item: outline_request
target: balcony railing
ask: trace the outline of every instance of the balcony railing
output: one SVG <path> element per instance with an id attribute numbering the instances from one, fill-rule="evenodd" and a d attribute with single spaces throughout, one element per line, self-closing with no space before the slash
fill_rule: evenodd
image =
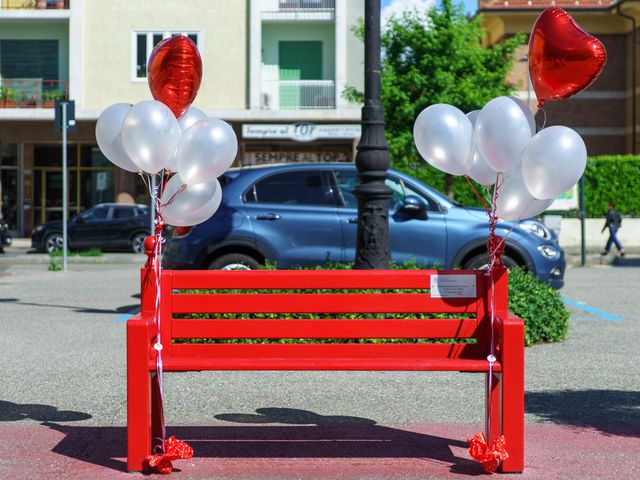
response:
<path id="1" fill-rule="evenodd" d="M 275 5 L 270 9 L 266 9 L 262 13 L 262 20 L 335 20 L 335 0 L 280 0 L 277 5 L 277 10 L 274 9 Z"/>
<path id="2" fill-rule="evenodd" d="M 68 99 L 68 80 L 50 80 L 36 79 L 18 78 L 16 79 L 0 79 L 0 108 L 53 108 L 55 100 Z"/>
<path id="3" fill-rule="evenodd" d="M 262 108 L 274 110 L 291 109 L 295 110 L 306 109 L 335 109 L 335 82 L 331 80 L 275 80 L 273 81 L 262 81 L 262 87 L 261 104 Z"/>
<path id="4" fill-rule="evenodd" d="M 69 9 L 69 0 L 1 0 L 0 9 Z"/>

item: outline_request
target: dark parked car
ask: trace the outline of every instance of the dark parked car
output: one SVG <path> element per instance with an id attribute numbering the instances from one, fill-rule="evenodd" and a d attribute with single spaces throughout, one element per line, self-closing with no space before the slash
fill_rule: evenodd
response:
<path id="1" fill-rule="evenodd" d="M 220 208 L 211 219 L 192 228 L 176 228 L 169 232 L 163 258 L 165 267 L 179 269 L 222 269 L 255 268 L 267 261 L 282 269 L 300 265 L 318 265 L 327 262 L 352 262 L 355 257 L 357 218 L 357 201 L 351 190 L 358 184 L 357 171 L 354 164 L 321 164 L 315 163 L 256 167 L 230 170 L 220 179 L 223 186 L 223 200 Z M 413 261 L 425 266 L 449 269 L 459 266 L 469 269 L 481 268 L 487 264 L 486 242 L 488 234 L 487 216 L 483 210 L 461 206 L 415 178 L 391 169 L 386 182 L 393 192 L 390 202 L 389 222 L 392 260 L 398 263 Z M 508 237 L 503 260 L 507 266 L 522 265 L 543 280 L 558 288 L 562 286 L 565 267 L 564 253 L 558 244 L 555 233 L 535 219 L 526 219 L 517 223 L 500 221 L 496 233 L 503 236 L 514 226 Z"/>
<path id="2" fill-rule="evenodd" d="M 105 250 L 128 249 L 137 253 L 144 253 L 143 241 L 150 233 L 150 219 L 148 206 L 142 205 L 110 204 L 106 203 L 94 206 L 75 216 L 68 223 L 68 235 L 69 249 L 84 249 L 96 247 Z M 62 248 L 63 244 L 62 229 L 62 221 L 57 220 L 36 226 L 32 233 L 32 247 L 38 251 L 51 252 Z"/>

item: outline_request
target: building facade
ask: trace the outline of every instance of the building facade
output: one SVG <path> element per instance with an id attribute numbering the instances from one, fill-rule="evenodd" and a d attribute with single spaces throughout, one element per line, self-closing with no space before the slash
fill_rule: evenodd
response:
<path id="1" fill-rule="evenodd" d="M 232 125 L 239 140 L 238 165 L 296 161 L 352 161 L 359 134 L 360 106 L 346 102 L 341 94 L 347 84 L 363 90 L 363 44 L 351 30 L 364 11 L 363 0 L 165 0 L 156 3 L 141 0 L 0 0 L 0 199 L 3 217 L 15 235 L 28 235 L 36 224 L 62 217 L 62 135 L 54 130 L 54 99 L 67 99 L 75 101 L 76 129 L 68 134 L 69 209 L 72 215 L 95 204 L 115 200 L 124 193 L 139 202 L 148 202 L 148 193 L 137 175 L 117 169 L 101 153 L 95 141 L 95 124 L 102 110 L 115 102 L 135 103 L 151 98 L 146 76 L 146 61 L 156 43 L 174 34 L 185 34 L 197 44 L 203 59 L 203 76 L 200 90 L 193 104 L 211 116 L 224 119 Z"/>
<path id="2" fill-rule="evenodd" d="M 609 1 L 601 0 L 480 0 L 478 14 L 482 16 L 486 30 L 485 42 L 491 45 L 519 32 L 530 33 L 535 21 L 542 11 L 551 6 L 557 6 L 566 10 L 583 29 L 601 40 L 607 51 L 607 63 L 601 75 L 590 87 L 578 94 L 563 101 L 549 101 L 544 106 L 544 114 L 538 111 L 537 120 L 540 125 L 546 120 L 546 125 L 564 125 L 575 129 L 585 141 L 589 155 L 613 154 L 636 154 L 639 148 L 637 108 L 638 110 L 638 93 L 637 24 L 640 19 L 640 3 L 632 0 Z M 518 95 L 536 111 L 537 101 L 528 76 L 527 45 L 523 45 L 516 54 L 517 60 L 509 80 L 519 85 Z"/>

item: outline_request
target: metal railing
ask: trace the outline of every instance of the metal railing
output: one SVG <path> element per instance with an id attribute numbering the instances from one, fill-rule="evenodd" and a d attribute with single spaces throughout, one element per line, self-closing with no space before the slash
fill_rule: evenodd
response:
<path id="1" fill-rule="evenodd" d="M 297 110 L 302 109 L 335 109 L 335 82 L 332 80 L 275 80 L 273 81 L 262 81 L 262 87 L 261 104 L 262 108 L 274 110 L 291 109 Z"/>
<path id="2" fill-rule="evenodd" d="M 55 101 L 68 98 L 68 80 L 51 80 L 20 78 L 14 79 L 0 79 L 0 108 L 53 108 Z"/>
<path id="3" fill-rule="evenodd" d="M 1 0 L 0 9 L 69 9 L 69 0 Z"/>
<path id="4" fill-rule="evenodd" d="M 277 10 L 266 10 L 262 12 L 262 20 L 331 20 L 335 19 L 335 0 L 280 0 L 278 4 Z"/>

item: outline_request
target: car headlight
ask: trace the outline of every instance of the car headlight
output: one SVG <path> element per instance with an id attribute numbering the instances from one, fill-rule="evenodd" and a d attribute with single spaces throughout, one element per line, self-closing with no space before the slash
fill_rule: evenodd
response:
<path id="1" fill-rule="evenodd" d="M 39 232 L 43 230 L 44 229 L 44 225 L 40 224 L 35 227 L 33 231 L 35 232 Z"/>
<path id="2" fill-rule="evenodd" d="M 558 255 L 558 251 L 554 246 L 550 245 L 539 245 L 538 248 L 539 252 L 545 257 L 549 259 L 553 259 L 554 258 Z"/>
<path id="3" fill-rule="evenodd" d="M 541 223 L 537 221 L 531 220 L 527 220 L 518 224 L 521 229 L 527 232 L 535 235 L 546 240 L 550 240 L 552 237 L 551 232 L 546 226 Z"/>

